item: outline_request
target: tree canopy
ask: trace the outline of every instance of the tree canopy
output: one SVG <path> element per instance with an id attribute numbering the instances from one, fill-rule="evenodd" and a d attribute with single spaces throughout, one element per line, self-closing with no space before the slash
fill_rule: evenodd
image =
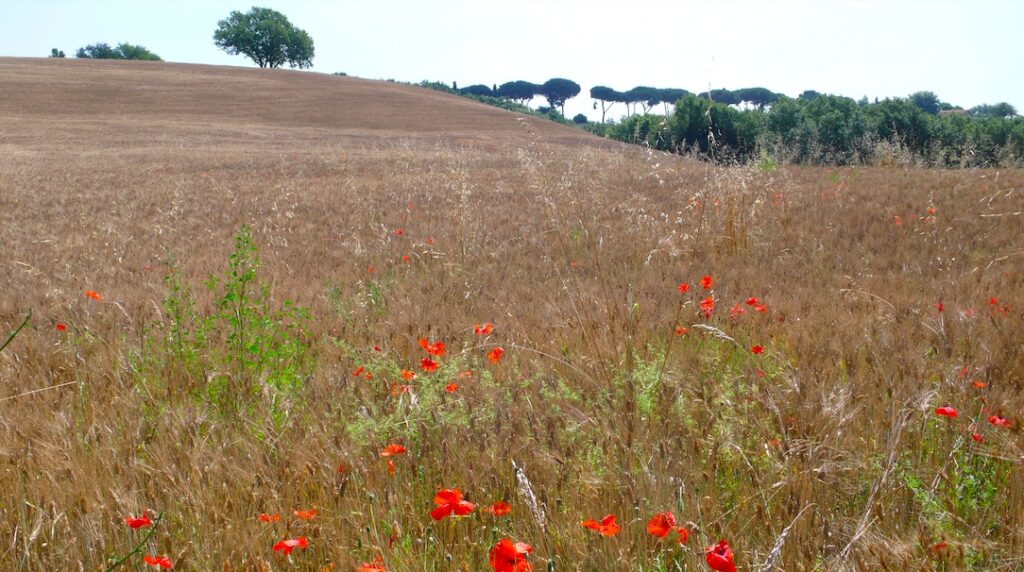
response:
<path id="1" fill-rule="evenodd" d="M 932 115 L 938 115 L 941 103 L 938 97 L 934 92 L 928 91 L 920 91 L 914 93 L 909 96 L 909 100 L 915 105 L 923 111 Z"/>
<path id="2" fill-rule="evenodd" d="M 1009 118 L 1017 115 L 1015 108 L 1009 103 L 1002 102 L 992 105 L 984 104 L 974 107 L 969 110 L 970 114 L 979 118 Z"/>
<path id="3" fill-rule="evenodd" d="M 527 81 L 518 80 L 505 83 L 498 87 L 496 95 L 510 99 L 519 102 L 527 102 L 540 92 L 540 86 Z"/>
<path id="4" fill-rule="evenodd" d="M 249 58 L 261 68 L 277 68 L 286 63 L 293 68 L 311 68 L 314 55 L 313 41 L 308 33 L 292 25 L 282 13 L 266 8 L 253 7 L 248 13 L 233 11 L 227 19 L 218 22 L 218 27 L 214 34 L 214 42 L 217 47 L 232 55 L 242 54 Z"/>
<path id="5" fill-rule="evenodd" d="M 494 96 L 494 94 L 491 87 L 480 84 L 476 84 L 457 90 L 464 95 L 487 96 Z"/>
<path id="6" fill-rule="evenodd" d="M 551 107 L 560 107 L 564 116 L 564 105 L 566 101 L 579 94 L 581 90 L 581 86 L 575 82 L 564 78 L 552 78 L 540 86 L 539 94 L 546 98 Z"/>
<path id="7" fill-rule="evenodd" d="M 76 53 L 76 58 L 93 59 L 139 60 L 152 61 L 163 61 L 157 54 L 151 52 L 143 46 L 124 43 L 119 44 L 115 47 L 111 47 L 108 43 L 100 43 L 92 44 L 79 48 Z M 50 57 L 63 57 L 63 52 L 53 50 Z"/>

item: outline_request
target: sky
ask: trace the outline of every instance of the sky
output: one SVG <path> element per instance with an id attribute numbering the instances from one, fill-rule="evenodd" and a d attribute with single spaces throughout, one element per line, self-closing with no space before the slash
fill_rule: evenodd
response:
<path id="1" fill-rule="evenodd" d="M 681 88 L 696 92 L 722 88 L 763 87 L 795 97 L 806 89 L 858 98 L 902 97 L 919 90 L 933 91 L 944 101 L 967 108 L 983 103 L 1008 102 L 1024 112 L 1024 1 L 747 1 L 487 0 L 463 1 L 407 0 L 264 0 L 255 4 L 217 0 L 126 0 L 112 1 L 0 0 L 0 56 L 44 57 L 55 47 L 71 56 L 78 47 L 99 42 L 141 44 L 168 61 L 253 67 L 244 56 L 229 56 L 214 46 L 212 36 L 218 22 L 234 10 L 246 11 L 254 5 L 277 9 L 312 36 L 315 46 L 313 73 L 343 72 L 362 78 L 492 85 L 520 79 L 540 83 L 557 76 L 579 82 L 583 91 L 565 106 L 568 118 L 582 112 L 594 121 L 601 118 L 588 94 L 591 87 L 602 84 L 623 91 L 638 85 Z M 620 103 L 609 114 L 616 119 L 626 112 Z"/>

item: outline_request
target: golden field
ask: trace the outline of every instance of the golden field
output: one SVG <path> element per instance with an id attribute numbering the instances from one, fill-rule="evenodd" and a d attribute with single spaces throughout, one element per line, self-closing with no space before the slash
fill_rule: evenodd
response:
<path id="1" fill-rule="evenodd" d="M 529 543 L 533 570 L 708 570 L 703 548 L 728 539 L 738 570 L 1024 570 L 1024 452 L 1020 429 L 1024 393 L 1024 171 L 720 166 L 601 140 L 578 130 L 413 86 L 308 73 L 174 64 L 0 58 L 0 331 L 14 330 L 32 307 L 31 321 L 0 354 L 0 570 L 105 570 L 154 529 L 131 530 L 122 520 L 148 509 L 164 519 L 122 570 L 146 570 L 141 554 L 169 556 L 178 570 L 352 570 L 379 557 L 387 571 L 488 570 L 488 551 L 501 537 Z M 430 518 L 436 492 L 457 487 L 477 508 L 465 517 Z M 672 511 L 689 540 L 648 535 L 649 518 Z M 580 524 L 614 514 L 622 531 L 606 538 Z M 285 556 L 271 547 L 301 535 L 309 544 Z M 445 342 L 444 356 L 427 355 L 418 339 Z M 512 505 L 507 516 L 484 511 L 499 499 Z M 242 226 L 249 228 L 261 265 L 255 266 Z M 406 447 L 403 455 L 379 456 L 389 443 Z M 935 414 L 942 405 L 957 408 L 956 419 Z"/>

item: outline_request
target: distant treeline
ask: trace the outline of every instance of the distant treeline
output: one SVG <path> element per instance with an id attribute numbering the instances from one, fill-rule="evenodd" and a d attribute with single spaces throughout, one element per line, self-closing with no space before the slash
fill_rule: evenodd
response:
<path id="1" fill-rule="evenodd" d="M 163 61 L 159 56 L 140 45 L 135 45 L 123 42 L 113 47 L 106 43 L 100 42 L 80 47 L 75 54 L 75 58 L 88 59 L 140 60 L 151 61 Z M 49 58 L 65 58 L 65 52 L 57 48 L 52 48 Z"/>
<path id="2" fill-rule="evenodd" d="M 1024 120 L 1010 104 L 981 105 L 965 110 L 940 100 L 933 92 L 921 91 L 906 97 L 872 101 L 824 94 L 809 89 L 794 98 L 759 87 L 731 90 L 721 89 L 695 94 L 684 89 L 638 86 L 622 92 L 606 86 L 595 86 L 589 91 L 596 110 L 601 110 L 601 122 L 590 122 L 581 114 L 569 122 L 555 109 L 579 93 L 579 84 L 558 77 L 542 85 L 520 80 L 493 86 L 473 85 L 463 88 L 438 82 L 424 82 L 419 85 L 455 93 L 508 109 L 528 113 L 537 113 L 524 105 L 536 96 L 546 97 L 551 107 L 539 110 L 543 116 L 565 123 L 575 123 L 599 135 L 664 151 L 690 153 L 719 162 L 744 162 L 766 158 L 778 162 L 838 165 L 897 161 L 939 167 L 1024 165 Z M 616 103 L 623 103 L 626 113 L 617 124 L 608 116 Z M 650 113 L 661 106 L 664 114 Z"/>
<path id="3" fill-rule="evenodd" d="M 647 145 L 658 150 L 695 153 L 702 157 L 721 162 L 742 162 L 766 157 L 776 161 L 804 164 L 866 164 L 893 161 L 939 167 L 960 167 L 1024 165 L 1024 121 L 1009 104 L 985 105 L 966 110 L 944 105 L 928 92 L 871 103 L 867 101 L 810 92 L 795 99 L 782 96 L 767 104 L 744 107 L 717 101 L 712 97 L 687 96 L 676 102 L 674 112 L 667 116 L 646 114 L 629 116 L 620 123 L 602 128 L 603 134 L 614 139 Z"/>

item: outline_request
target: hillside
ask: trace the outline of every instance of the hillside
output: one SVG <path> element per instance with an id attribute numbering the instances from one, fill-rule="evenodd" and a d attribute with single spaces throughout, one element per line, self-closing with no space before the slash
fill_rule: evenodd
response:
<path id="1" fill-rule="evenodd" d="M 265 144 L 284 146 L 299 143 L 334 143 L 345 140 L 408 138 L 459 144 L 493 145 L 499 141 L 537 139 L 570 147 L 603 144 L 601 140 L 575 129 L 530 117 L 532 136 L 520 123 L 523 116 L 436 91 L 389 82 L 296 71 L 165 63 L 33 58 L 0 58 L 0 120 L 5 124 L 4 143 L 22 149 L 51 147 L 56 140 L 96 148 L 146 147 L 166 143 L 205 146 L 263 139 Z"/>
<path id="2" fill-rule="evenodd" d="M 144 556 L 170 558 L 176 570 L 392 572 L 499 570 L 491 548 L 527 543 L 533 571 L 729 571 L 744 571 L 1010 570 L 1024 562 L 1024 264 L 1024 171 L 754 165 L 726 167 L 596 139 L 579 131 L 415 87 L 305 73 L 166 64 L 0 59 L 0 345 L 32 310 L 25 326 L 0 355 L 0 536 L 11 540 L 0 555 L 2 571 L 104 570 L 128 554 L 125 570 L 142 570 Z"/>

